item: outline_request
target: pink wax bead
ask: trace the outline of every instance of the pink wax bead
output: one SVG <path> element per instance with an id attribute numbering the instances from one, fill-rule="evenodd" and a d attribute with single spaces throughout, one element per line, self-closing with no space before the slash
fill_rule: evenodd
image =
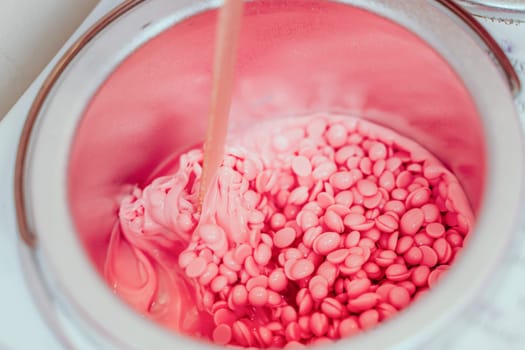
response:
<path id="1" fill-rule="evenodd" d="M 408 191 L 406 189 L 400 188 L 395 188 L 395 189 L 391 191 L 391 198 L 395 200 L 404 201 L 408 195 Z"/>
<path id="2" fill-rule="evenodd" d="M 323 277 L 319 275 L 317 275 L 312 278 L 309 282 L 309 290 L 311 295 L 314 300 L 319 301 L 323 299 L 327 296 L 329 291 L 328 289 L 330 286 L 328 280 Z"/>
<path id="3" fill-rule="evenodd" d="M 414 295 L 417 290 L 417 288 L 414 283 L 409 280 L 407 280 L 398 283 L 396 284 L 400 287 L 402 287 L 407 290 L 410 295 Z"/>
<path id="4" fill-rule="evenodd" d="M 429 223 L 426 227 L 426 232 L 430 237 L 434 238 L 438 238 L 442 236 L 445 232 L 445 227 L 441 224 L 437 222 L 431 222 L 433 223 Z"/>
<path id="5" fill-rule="evenodd" d="M 353 178 L 349 172 L 335 172 L 330 178 L 330 182 L 335 189 L 340 190 L 346 190 L 350 188 L 353 184 L 354 183 L 354 179 Z"/>
<path id="6" fill-rule="evenodd" d="M 445 264 L 449 262 L 452 257 L 453 251 L 452 253 L 452 248 L 445 238 L 438 238 L 433 244 L 433 249 L 436 253 L 438 257 L 438 260 L 440 264 Z"/>
<path id="7" fill-rule="evenodd" d="M 242 265 L 235 260 L 234 255 L 234 251 L 230 249 L 225 255 L 223 259 L 223 261 L 224 265 L 233 271 L 237 272 L 241 270 L 242 269 Z"/>
<path id="8" fill-rule="evenodd" d="M 311 332 L 314 334 L 318 337 L 320 337 L 324 335 L 328 330 L 329 322 L 327 317 L 324 313 L 316 312 L 311 315 L 309 324 Z"/>
<path id="9" fill-rule="evenodd" d="M 383 199 L 382 193 L 378 192 L 374 195 L 369 197 L 365 197 L 363 200 L 363 204 L 365 208 L 370 209 L 376 208 L 380 204 Z"/>
<path id="10" fill-rule="evenodd" d="M 309 276 L 313 273 L 314 269 L 314 265 L 309 260 L 305 259 L 301 259 L 294 263 L 289 275 L 287 276 L 291 279 L 296 280 L 302 279 Z"/>
<path id="11" fill-rule="evenodd" d="M 382 233 L 379 229 L 375 228 L 372 228 L 364 232 L 364 238 L 366 238 L 372 240 L 374 243 L 373 247 L 375 248 L 376 245 L 374 244 L 378 242 L 382 234 Z"/>
<path id="12" fill-rule="evenodd" d="M 217 265 L 213 263 L 209 263 L 206 268 L 206 270 L 199 278 L 199 282 L 200 284 L 205 285 L 209 284 L 217 275 L 219 273 L 219 269 Z"/>
<path id="13" fill-rule="evenodd" d="M 317 226 L 318 227 L 314 227 L 310 228 L 304 232 L 303 237 L 303 244 L 307 247 L 312 247 L 315 240 L 322 232 L 323 231 L 321 227 Z"/>
<path id="14" fill-rule="evenodd" d="M 392 191 L 395 187 L 395 178 L 392 172 L 391 172 L 387 170 L 382 173 L 379 178 L 379 184 L 380 186 L 388 191 Z"/>
<path id="15" fill-rule="evenodd" d="M 312 175 L 315 180 L 325 180 L 329 179 L 329 177 L 337 171 L 337 167 L 334 163 L 330 162 L 325 162 L 316 167 L 313 171 Z"/>
<path id="16" fill-rule="evenodd" d="M 352 270 L 349 271 L 357 272 L 366 261 L 366 259 L 364 256 L 355 254 L 350 254 L 345 260 L 345 266 Z"/>
<path id="17" fill-rule="evenodd" d="M 248 293 L 246 289 L 243 285 L 237 285 L 235 286 L 234 286 L 231 292 L 233 301 L 236 305 L 242 306 L 246 304 L 248 300 Z"/>
<path id="18" fill-rule="evenodd" d="M 288 199 L 288 203 L 295 205 L 301 205 L 305 203 L 307 201 L 308 197 L 308 188 L 304 186 L 303 186 L 295 188 L 291 193 Z"/>
<path id="19" fill-rule="evenodd" d="M 249 302 L 254 306 L 262 306 L 266 304 L 268 300 L 268 291 L 264 288 L 259 286 L 254 288 L 249 292 L 248 297 Z"/>
<path id="20" fill-rule="evenodd" d="M 395 250 L 398 245 L 399 237 L 399 232 L 397 231 L 395 232 L 393 232 L 389 237 L 387 243 L 387 248 L 390 250 Z"/>
<path id="21" fill-rule="evenodd" d="M 339 247 L 340 241 L 340 235 L 335 232 L 325 232 L 317 237 L 313 243 L 313 247 L 314 251 L 318 254 L 325 255 L 331 252 Z"/>
<path id="22" fill-rule="evenodd" d="M 363 330 L 368 330 L 375 327 L 378 324 L 379 320 L 379 314 L 377 310 L 372 309 L 364 312 L 358 317 L 358 321 L 360 326 Z"/>
<path id="23" fill-rule="evenodd" d="M 378 310 L 380 317 L 381 321 L 383 321 L 387 320 L 393 316 L 398 313 L 398 311 L 395 307 L 388 303 L 381 303 L 379 304 L 378 304 L 376 309 Z"/>
<path id="24" fill-rule="evenodd" d="M 347 215 L 351 212 L 348 206 L 342 205 L 343 204 L 339 204 L 335 203 L 337 204 L 333 204 L 326 208 L 326 211 L 332 211 L 341 217 L 345 217 Z"/>
<path id="25" fill-rule="evenodd" d="M 390 200 L 385 203 L 384 207 L 384 211 L 390 214 L 394 213 L 399 216 L 403 215 L 406 211 L 405 205 L 404 205 L 402 201 L 396 200 Z"/>
<path id="26" fill-rule="evenodd" d="M 340 147 L 344 145 L 347 139 L 347 131 L 345 127 L 343 125 L 339 124 L 335 124 L 331 126 L 330 126 L 325 135 L 328 142 L 331 146 L 336 147 Z"/>
<path id="27" fill-rule="evenodd" d="M 337 150 L 335 154 L 335 161 L 340 165 L 345 164 L 348 159 L 349 158 L 355 155 L 354 148 L 355 147 L 349 146 L 344 146 Z"/>
<path id="28" fill-rule="evenodd" d="M 365 293 L 353 299 L 350 299 L 347 304 L 347 307 L 350 312 L 356 313 L 371 309 L 377 304 L 380 299 L 380 297 L 378 294 L 369 292 L 370 293 Z"/>
<path id="29" fill-rule="evenodd" d="M 231 270 L 228 268 L 223 264 L 221 264 L 219 268 L 219 273 L 227 277 L 228 281 L 231 283 L 235 282 L 236 279 L 237 281 L 238 276 L 236 272 Z"/>
<path id="30" fill-rule="evenodd" d="M 259 268 L 258 268 L 257 264 L 252 256 L 248 256 L 250 257 L 247 257 L 244 264 L 244 268 L 249 275 L 253 277 L 257 276 L 260 272 Z"/>
<path id="31" fill-rule="evenodd" d="M 260 224 L 264 222 L 265 218 L 264 214 L 259 211 L 255 210 L 252 210 L 248 216 L 247 221 L 252 224 Z"/>
<path id="32" fill-rule="evenodd" d="M 376 293 L 377 293 L 382 301 L 388 301 L 388 298 L 390 291 L 396 286 L 390 282 L 383 282 L 382 284 L 378 286 L 375 292 Z"/>
<path id="33" fill-rule="evenodd" d="M 302 230 L 305 231 L 312 227 L 316 227 L 319 223 L 319 219 L 317 215 L 313 212 L 310 210 L 303 209 L 298 215 L 297 217 L 298 223 Z"/>
<path id="34" fill-rule="evenodd" d="M 414 238 L 410 236 L 405 236 L 400 238 L 397 245 L 396 252 L 399 254 L 403 254 L 407 252 L 414 244 Z"/>
<path id="35" fill-rule="evenodd" d="M 317 270 L 317 274 L 327 280 L 330 286 L 333 285 L 337 277 L 338 271 L 338 267 L 335 265 L 327 261 L 324 261 L 324 262 L 320 264 Z"/>
<path id="36" fill-rule="evenodd" d="M 406 267 L 406 266 L 399 264 L 392 264 L 386 269 L 385 273 L 387 278 L 392 281 L 401 281 L 407 279 L 410 275 Z"/>
<path id="37" fill-rule="evenodd" d="M 245 347 L 249 347 L 254 345 L 254 340 L 253 336 L 248 327 L 243 321 L 240 320 L 233 323 L 232 331 L 234 338 L 240 345 Z"/>
<path id="38" fill-rule="evenodd" d="M 410 303 L 411 299 L 409 292 L 404 288 L 400 287 L 393 287 L 388 296 L 389 302 L 399 310 L 405 307 Z"/>
<path id="39" fill-rule="evenodd" d="M 291 245 L 295 240 L 297 235 L 295 230 L 291 227 L 287 227 L 277 231 L 274 237 L 274 245 L 278 248 L 285 248 Z"/>
<path id="40" fill-rule="evenodd" d="M 463 245 L 463 238 L 461 234 L 454 230 L 449 230 L 448 232 L 447 230 L 446 237 L 447 241 L 451 244 L 452 247 L 462 247 Z"/>
<path id="41" fill-rule="evenodd" d="M 236 315 L 232 311 L 227 309 L 228 308 L 222 308 L 214 312 L 214 316 L 213 314 L 214 322 L 217 325 L 226 324 L 231 325 L 238 319 Z"/>
<path id="42" fill-rule="evenodd" d="M 388 170 L 392 172 L 394 172 L 399 169 L 399 168 L 402 164 L 402 160 L 395 156 L 393 156 L 387 159 L 387 163 L 386 165 Z"/>
<path id="43" fill-rule="evenodd" d="M 225 324 L 221 324 L 214 329 L 213 334 L 213 340 L 216 344 L 221 345 L 225 345 L 229 344 L 232 338 L 232 332 L 231 327 Z"/>
<path id="44" fill-rule="evenodd" d="M 407 170 L 413 173 L 421 173 L 422 171 L 422 167 L 421 165 L 416 163 L 413 163 L 407 166 Z"/>
<path id="45" fill-rule="evenodd" d="M 274 307 L 282 304 L 282 298 L 280 294 L 276 292 L 269 290 L 268 293 L 268 305 L 272 307 Z"/>
<path id="46" fill-rule="evenodd" d="M 425 177 L 426 178 L 430 180 L 436 179 L 438 177 L 443 173 L 443 167 L 431 161 L 425 161 L 425 162 L 423 166 L 423 173 Z"/>
<path id="47" fill-rule="evenodd" d="M 362 158 L 362 156 L 354 155 L 356 156 L 350 156 L 346 161 L 346 168 L 348 168 L 350 170 L 356 170 L 359 168 Z M 355 178 L 354 179 L 355 181 Z"/>
<path id="48" fill-rule="evenodd" d="M 202 275 L 206 270 L 207 266 L 207 262 L 204 258 L 198 257 L 199 258 L 195 258 L 192 262 L 190 262 L 186 269 L 186 275 L 191 278 L 196 278 Z"/>
<path id="49" fill-rule="evenodd" d="M 347 248 L 349 248 L 357 246 L 361 238 L 361 235 L 359 231 L 351 231 L 346 237 L 344 242 L 344 246 Z"/>
<path id="50" fill-rule="evenodd" d="M 334 199 L 335 199 L 335 203 L 340 204 L 348 208 L 353 204 L 353 195 L 351 191 L 342 191 L 337 194 L 336 195 Z"/>
<path id="51" fill-rule="evenodd" d="M 368 262 L 364 264 L 362 268 L 365 273 L 366 273 L 367 277 L 371 279 L 378 280 L 382 278 L 384 273 L 383 272 L 377 264 L 372 262 Z"/>
<path id="52" fill-rule="evenodd" d="M 349 337 L 357 334 L 361 331 L 358 323 L 354 318 L 350 317 L 345 319 L 339 324 L 339 333 L 342 338 Z"/>
<path id="53" fill-rule="evenodd" d="M 318 205 L 322 208 L 326 208 L 335 203 L 335 200 L 333 196 L 325 192 L 320 192 L 317 197 L 317 201 Z"/>
<path id="54" fill-rule="evenodd" d="M 257 246 L 254 252 L 253 257 L 254 261 L 258 264 L 262 266 L 266 266 L 271 259 L 272 255 L 271 247 L 269 245 L 262 243 Z"/>
<path id="55" fill-rule="evenodd" d="M 409 186 L 412 182 L 413 180 L 413 176 L 411 172 L 407 171 L 402 171 L 396 178 L 396 187 L 402 189 L 400 188 L 405 188 Z"/>
<path id="56" fill-rule="evenodd" d="M 291 247 L 284 250 L 283 251 L 285 255 L 285 259 L 288 260 L 297 260 L 301 259 L 304 255 L 302 251 L 297 248 Z"/>
<path id="57" fill-rule="evenodd" d="M 370 175 L 372 172 L 372 162 L 369 157 L 365 157 L 361 159 L 359 163 L 359 170 L 365 175 Z"/>
<path id="58" fill-rule="evenodd" d="M 258 275 L 260 276 L 253 277 L 248 279 L 246 283 L 246 289 L 249 291 L 256 287 L 260 287 L 267 288 L 268 286 L 268 277 L 264 275 Z"/>
<path id="59" fill-rule="evenodd" d="M 394 217 L 393 216 L 388 214 L 383 214 L 385 215 L 381 215 L 375 219 L 375 223 L 378 228 L 379 229 L 384 232 L 393 232 L 397 230 L 399 225 L 398 220 Z"/>
<path id="60" fill-rule="evenodd" d="M 435 266 L 438 262 L 438 256 L 436 252 L 431 248 L 427 246 L 421 246 L 420 248 L 423 254 L 423 258 L 422 259 L 421 264 L 426 266 L 431 267 Z"/>
<path id="61" fill-rule="evenodd" d="M 393 251 L 389 250 L 384 250 L 379 253 L 375 260 L 378 265 L 383 267 L 387 267 L 393 264 L 395 259 L 397 258 L 397 254 Z"/>
<path id="62" fill-rule="evenodd" d="M 366 222 L 366 218 L 364 215 L 356 213 L 350 213 L 344 217 L 344 225 L 350 228 L 357 227 L 365 223 Z"/>
<path id="63" fill-rule="evenodd" d="M 296 302 L 298 306 L 298 314 L 302 316 L 310 314 L 314 305 L 313 299 L 309 293 L 308 289 L 304 288 L 303 288 L 297 293 L 296 298 Z"/>
<path id="64" fill-rule="evenodd" d="M 217 293 L 221 291 L 225 288 L 228 283 L 228 281 L 226 277 L 222 275 L 218 275 L 220 276 L 215 277 L 211 283 L 211 290 L 215 293 Z"/>
<path id="65" fill-rule="evenodd" d="M 359 180 L 357 183 L 357 188 L 360 193 L 364 196 L 368 197 L 372 196 L 376 194 L 378 189 L 376 184 L 373 182 L 369 180 L 363 179 L 364 180 Z"/>
<path id="66" fill-rule="evenodd" d="M 326 298 L 322 301 L 321 305 L 321 309 L 325 315 L 332 319 L 336 318 L 340 318 L 344 316 L 345 316 L 346 311 L 343 305 L 337 300 L 333 298 Z"/>
<path id="67" fill-rule="evenodd" d="M 387 156 L 387 150 L 386 146 L 382 143 L 378 142 L 375 142 L 370 148 L 368 152 L 371 160 L 376 161 L 381 159 L 385 159 Z"/>
<path id="68" fill-rule="evenodd" d="M 295 322 L 291 322 L 286 326 L 285 333 L 286 338 L 289 342 L 294 341 L 298 341 L 300 338 L 300 333 L 301 331 L 299 325 Z M 293 343 L 288 343 L 288 345 L 284 348 L 289 348 L 290 344 L 292 344 Z"/>
<path id="69" fill-rule="evenodd" d="M 283 227 L 286 222 L 286 218 L 283 214 L 279 213 L 275 213 L 271 218 L 271 227 L 275 230 L 277 230 Z"/>
<path id="70" fill-rule="evenodd" d="M 323 118 L 312 118 L 308 123 L 306 127 L 306 133 L 309 137 L 314 138 L 320 138 L 324 133 L 328 124 L 326 120 Z"/>
<path id="71" fill-rule="evenodd" d="M 303 156 L 296 156 L 292 161 L 291 165 L 294 172 L 297 176 L 305 177 L 310 175 L 312 171 L 312 166 L 308 158 L 307 158 Z"/>
<path id="72" fill-rule="evenodd" d="M 383 159 L 378 159 L 380 160 L 375 161 L 373 165 L 372 171 L 373 175 L 375 175 L 378 179 L 382 175 L 386 168 L 386 161 Z"/>
<path id="73" fill-rule="evenodd" d="M 328 230 L 334 231 L 340 233 L 344 232 L 344 226 L 343 219 L 333 210 L 327 210 L 323 218 L 325 224 Z"/>
<path id="74" fill-rule="evenodd" d="M 365 293 L 369 289 L 371 285 L 371 281 L 370 280 L 365 278 L 366 279 L 358 279 L 351 281 L 345 280 L 345 289 L 347 293 L 350 298 L 355 298 Z"/>
<path id="75" fill-rule="evenodd" d="M 261 345 L 264 347 L 268 347 L 272 344 L 273 336 L 272 331 L 267 328 L 268 327 L 260 326 L 258 329 L 258 335 L 260 339 Z"/>
<path id="76" fill-rule="evenodd" d="M 288 220 L 290 220 L 294 219 L 297 215 L 299 211 L 299 207 L 295 205 L 291 204 L 289 204 L 284 207 L 283 212 L 285 216 Z"/>
<path id="77" fill-rule="evenodd" d="M 411 192 L 407 197 L 406 202 L 408 207 L 420 207 L 427 203 L 430 199 L 431 193 L 429 189 L 427 188 L 419 188 Z"/>
<path id="78" fill-rule="evenodd" d="M 411 265 L 416 265 L 420 263 L 423 258 L 423 253 L 419 247 L 413 246 L 404 254 L 404 258 L 407 263 Z"/>
<path id="79" fill-rule="evenodd" d="M 434 242 L 434 238 L 430 237 L 430 236 L 423 232 L 419 232 L 413 236 L 414 238 L 415 245 L 420 246 L 430 246 Z"/>
<path id="80" fill-rule="evenodd" d="M 350 253 L 348 249 L 339 249 L 329 253 L 326 257 L 326 260 L 334 264 L 339 264 L 343 263 L 345 259 L 349 254 Z"/>
<path id="81" fill-rule="evenodd" d="M 297 313 L 294 307 L 287 305 L 289 306 L 285 306 L 282 310 L 281 319 L 284 325 L 297 321 L 298 317 L 297 318 Z"/>
<path id="82" fill-rule="evenodd" d="M 406 234 L 411 235 L 415 234 L 420 228 L 424 221 L 424 214 L 422 210 L 418 208 L 414 208 L 409 210 L 401 217 L 399 225 L 400 225 L 401 232 Z"/>

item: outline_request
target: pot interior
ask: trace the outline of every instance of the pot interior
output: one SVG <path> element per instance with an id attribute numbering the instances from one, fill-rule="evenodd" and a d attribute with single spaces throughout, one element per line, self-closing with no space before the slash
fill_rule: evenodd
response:
<path id="1" fill-rule="evenodd" d="M 268 119 L 324 113 L 334 113 L 360 117 L 390 128 L 418 142 L 437 156 L 460 180 L 475 211 L 480 207 L 484 187 L 486 158 L 483 127 L 471 97 L 460 79 L 441 56 L 415 34 L 389 20 L 362 9 L 335 2 L 301 0 L 297 1 L 259 1 L 246 4 L 240 41 L 231 117 L 232 132 Z M 217 11 L 209 10 L 190 17 L 171 27 L 136 50 L 113 71 L 90 101 L 77 128 L 70 154 L 68 181 L 70 210 L 79 236 L 98 271 L 102 273 L 110 234 L 116 222 L 119 200 L 133 185 L 146 186 L 153 174 L 160 175 L 159 165 L 179 153 L 201 143 L 204 139 L 211 87 L 212 61 Z M 124 45 L 116 36 L 114 45 Z"/>

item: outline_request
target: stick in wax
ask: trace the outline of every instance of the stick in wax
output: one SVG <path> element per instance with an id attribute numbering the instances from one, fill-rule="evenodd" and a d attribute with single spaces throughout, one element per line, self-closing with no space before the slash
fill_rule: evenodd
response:
<path id="1" fill-rule="evenodd" d="M 203 169 L 199 192 L 199 203 L 201 204 L 213 178 L 223 159 L 225 142 L 228 126 L 228 119 L 230 111 L 237 49 L 243 6 L 243 0 L 225 0 L 223 5 L 219 11 L 214 58 L 213 76 L 211 102 L 209 113 L 209 117 L 204 148 Z"/>

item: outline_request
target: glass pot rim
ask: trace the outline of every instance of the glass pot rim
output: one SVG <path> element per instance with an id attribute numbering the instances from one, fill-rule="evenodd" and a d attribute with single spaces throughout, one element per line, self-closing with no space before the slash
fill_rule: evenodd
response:
<path id="1" fill-rule="evenodd" d="M 137 47 L 173 24 L 193 14 L 218 5 L 213 1 L 195 1 L 185 0 L 175 3 L 169 0 L 130 0 L 115 9 L 99 22 L 78 41 L 57 65 L 36 98 L 25 126 L 19 147 L 15 178 L 15 193 L 19 229 L 26 243 L 33 248 L 37 263 L 45 267 L 44 279 L 55 284 L 54 293 L 69 305 L 100 336 L 104 335 L 116 344 L 129 348 L 148 349 L 154 344 L 156 349 L 168 349 L 176 345 L 204 349 L 212 346 L 175 334 L 141 318 L 125 305 L 118 302 L 91 266 L 79 242 L 70 233 L 75 231 L 68 215 L 64 183 L 67 160 L 67 149 L 82 111 L 85 100 L 118 63 Z M 381 0 L 377 1 L 352 0 L 344 2 L 390 19 L 418 34 L 455 68 L 469 90 L 478 109 L 486 130 L 489 164 L 485 206 L 480 213 L 477 232 L 458 265 L 433 293 L 433 297 L 423 300 L 397 319 L 351 340 L 354 349 L 402 347 L 410 340 L 424 339 L 434 328 L 443 325 L 467 303 L 487 281 L 491 272 L 503 255 L 515 229 L 523 191 L 523 149 L 519 121 L 513 105 L 513 92 L 500 69 L 486 53 L 486 45 L 472 39 L 472 32 L 466 31 L 462 23 L 434 1 L 422 1 L 409 8 L 398 1 Z M 95 59 L 97 50 L 105 49 L 114 42 L 115 35 L 128 45 L 111 57 Z M 57 116 L 68 100 L 70 120 L 65 123 L 57 135 Z M 80 80 L 80 71 L 90 75 L 85 92 L 70 88 Z M 488 240 L 496 227 L 500 230 L 499 240 Z M 97 71 L 86 69 L 94 62 L 104 62 Z M 347 341 L 341 341 L 331 346 L 333 350 L 347 346 Z M 413 325 L 429 324 L 415 335 Z M 506 173 L 509 163 L 516 167 L 511 174 Z M 509 204 L 508 210 L 496 203 Z M 497 183 L 504 175 L 506 181 Z M 506 70 L 507 78 L 513 73 Z M 503 120 L 500 115 L 510 116 Z M 451 311 L 443 313 L 448 306 Z"/>

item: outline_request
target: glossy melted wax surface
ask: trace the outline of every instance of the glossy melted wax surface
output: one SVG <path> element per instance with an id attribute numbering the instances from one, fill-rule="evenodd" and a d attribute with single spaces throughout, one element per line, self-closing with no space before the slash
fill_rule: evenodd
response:
<path id="1" fill-rule="evenodd" d="M 282 347 L 333 341 L 372 328 L 402 310 L 433 286 L 454 260 L 473 224 L 473 214 L 457 179 L 435 158 L 419 145 L 389 130 L 359 119 L 334 116 L 314 116 L 263 123 L 232 138 L 222 165 L 199 213 L 197 209 L 202 160 L 202 149 L 189 150 L 163 169 L 170 175 L 158 177 L 143 188 L 136 187 L 120 202 L 119 221 L 112 232 L 104 270 L 105 277 L 116 293 L 141 313 L 175 330 L 222 344 L 256 347 Z"/>

